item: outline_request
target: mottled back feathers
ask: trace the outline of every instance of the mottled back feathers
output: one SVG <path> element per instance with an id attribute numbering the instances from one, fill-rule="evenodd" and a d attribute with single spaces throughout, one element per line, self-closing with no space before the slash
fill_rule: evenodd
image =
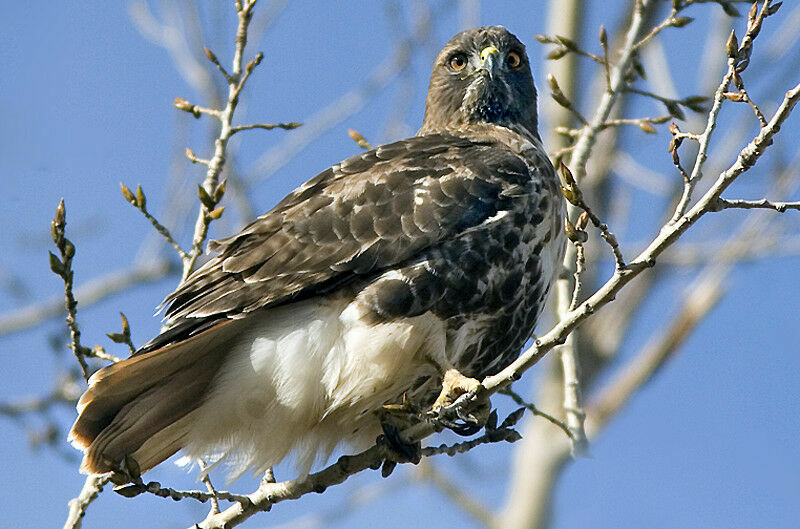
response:
<path id="1" fill-rule="evenodd" d="M 212 243 L 211 249 L 218 253 L 169 296 L 167 316 L 171 318 L 236 317 L 257 309 L 324 292 L 412 259 L 421 251 L 482 222 L 510 206 L 512 197 L 530 177 L 528 167 L 520 158 L 499 142 L 475 141 L 444 135 L 429 135 L 400 141 L 349 159 L 328 169 L 288 196 L 274 208 L 233 237 Z"/>

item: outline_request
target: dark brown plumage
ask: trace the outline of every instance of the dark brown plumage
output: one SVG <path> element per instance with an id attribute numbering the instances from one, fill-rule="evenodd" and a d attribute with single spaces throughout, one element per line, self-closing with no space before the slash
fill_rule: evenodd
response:
<path id="1" fill-rule="evenodd" d="M 405 393 L 430 405 L 443 372 L 454 368 L 473 378 L 493 373 L 511 362 L 530 335 L 543 306 L 563 249 L 562 206 L 554 171 L 538 140 L 535 91 L 523 45 L 502 27 L 463 31 L 447 44 L 434 65 L 423 124 L 418 135 L 350 158 L 316 176 L 236 235 L 209 245 L 216 254 L 166 298 L 169 328 L 125 361 L 97 372 L 82 399 L 70 439 L 86 452 L 82 469 L 89 472 L 124 471 L 126 457 L 145 471 L 182 448 L 192 457 L 231 458 L 239 467 L 260 469 L 278 462 L 292 449 L 299 449 L 302 469 L 343 440 L 356 444 L 374 441 L 379 407 Z"/>

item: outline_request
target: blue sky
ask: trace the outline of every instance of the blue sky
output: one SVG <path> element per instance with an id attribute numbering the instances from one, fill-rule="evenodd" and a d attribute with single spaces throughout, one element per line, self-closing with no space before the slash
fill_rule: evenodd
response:
<path id="1" fill-rule="evenodd" d="M 9 22 L 0 36 L 0 109 L 0 227 L 0 284 L 12 282 L 22 290 L 0 289 L 0 315 L 61 294 L 61 283 L 48 269 L 49 223 L 60 197 L 67 201 L 68 235 L 76 244 L 75 277 L 79 284 L 155 255 L 139 245 L 153 230 L 121 197 L 118 182 L 144 187 L 151 211 L 169 217 L 168 174 L 180 173 L 176 182 L 190 193 L 202 172 L 174 155 L 188 145 L 200 156 L 207 154 L 207 125 L 172 109 L 175 96 L 204 103 L 177 73 L 167 53 L 143 38 L 122 6 L 106 2 L 50 3 L 0 3 L 0 18 Z M 793 527 L 800 515 L 799 405 L 796 395 L 799 376 L 797 304 L 799 257 L 793 255 L 742 264 L 729 278 L 723 301 L 651 385 L 645 388 L 591 447 L 592 457 L 572 464 L 559 484 L 554 507 L 554 527 Z M 384 2 L 321 2 L 291 1 L 261 42 L 249 47 L 249 55 L 263 49 L 266 58 L 249 85 L 237 121 L 306 121 L 355 86 L 392 53 L 392 36 L 408 30 L 387 17 Z M 345 131 L 356 128 L 375 144 L 414 133 L 421 119 L 428 73 L 433 56 L 462 23 L 454 2 L 433 2 L 436 17 L 432 35 L 414 59 L 409 75 L 381 90 L 358 111 L 330 129 L 267 179 L 259 178 L 258 159 L 299 132 L 252 132 L 236 144 L 241 172 L 255 180 L 251 199 L 256 213 L 264 212 L 286 193 L 327 166 L 359 151 Z M 20 424 L 0 417 L 5 448 L 0 456 L 0 505 L 9 528 L 57 526 L 65 519 L 67 501 L 77 493 L 83 480 L 62 453 L 75 455 L 71 448 L 31 450 Z M 286 504 L 250 521 L 245 527 L 264 527 L 312 512 L 326 513 L 359 487 L 391 487 L 393 492 L 330 527 L 381 525 L 409 528 L 409 512 L 432 517 L 436 524 L 476 525 L 431 487 L 405 484 L 400 471 L 383 485 L 375 472 L 356 476 L 351 484 Z M 48 340 L 63 331 L 63 321 L 57 318 L 31 330 L 0 337 L 3 366 L 0 402 L 46 393 L 60 367 L 73 361 L 67 352 L 54 353 Z M 114 347 L 103 334 L 119 330 L 119 311 L 129 316 L 135 342 L 141 344 L 159 330 L 153 307 L 176 285 L 174 276 L 80 310 L 79 318 L 86 343 Z M 131 501 L 107 492 L 91 509 L 83 527 L 183 527 L 203 518 L 205 506 L 144 496 Z M 492 507 L 503 504 L 510 446 L 488 446 L 442 465 Z M 545 31 L 545 2 L 482 2 L 480 24 L 504 24 L 528 45 L 540 94 L 545 92 L 542 57 L 547 51 L 532 36 Z M 698 68 L 697 54 L 706 18 L 715 7 L 696 8 L 699 28 L 668 60 L 682 73 L 676 81 L 681 95 L 690 95 Z M 208 43 L 225 63 L 230 58 L 233 11 L 203 6 L 204 20 L 221 20 L 208 28 Z M 645 309 L 641 324 L 672 310 L 672 294 L 687 286 L 692 275 L 676 273 Z M 587 27 L 614 26 L 620 1 L 590 2 Z M 180 487 L 197 486 L 182 471 L 167 464 L 149 478 Z M 668 174 L 670 161 L 663 148 L 641 151 L 639 162 Z M 789 159 L 796 153 L 800 114 L 786 126 L 780 148 Z M 750 174 L 735 190 L 757 199 L 769 173 Z M 408 104 L 399 127 L 387 132 L 388 108 Z M 231 234 L 239 219 L 233 207 L 213 235 Z M 742 219 L 737 212 L 698 225 L 704 234 L 719 224 Z M 637 350 L 649 335 L 644 331 L 632 335 L 622 357 Z M 772 88 L 778 94 L 798 81 L 796 69 Z M 73 420 L 74 410 L 63 408 L 53 413 L 64 428 Z M 636 195 L 635 213 L 648 211 L 647 197 Z M 251 490 L 255 484 L 245 479 L 233 484 L 238 491 Z M 404 7 L 399 20 L 405 25 L 413 8 Z M 407 102 L 397 93 L 412 88 Z M 653 113 L 644 103 L 634 109 Z M 177 229 L 185 244 L 189 233 Z"/>

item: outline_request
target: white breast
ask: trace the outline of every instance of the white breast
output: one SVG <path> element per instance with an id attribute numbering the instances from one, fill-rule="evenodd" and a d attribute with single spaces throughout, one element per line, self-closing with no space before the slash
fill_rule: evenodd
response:
<path id="1" fill-rule="evenodd" d="M 307 473 L 316 459 L 325 459 L 340 441 L 344 441 L 358 449 L 373 443 L 380 430 L 374 411 L 412 385 L 419 376 L 436 374 L 427 357 L 439 357 L 444 351 L 444 323 L 428 314 L 396 322 L 371 325 L 365 323 L 358 303 L 352 300 L 315 298 L 271 309 L 250 317 L 254 323 L 235 343 L 206 400 L 197 411 L 197 420 L 187 436 L 185 452 L 190 458 L 204 457 L 232 463 L 236 477 L 251 467 L 256 473 L 278 463 L 294 450 L 300 473 Z"/>

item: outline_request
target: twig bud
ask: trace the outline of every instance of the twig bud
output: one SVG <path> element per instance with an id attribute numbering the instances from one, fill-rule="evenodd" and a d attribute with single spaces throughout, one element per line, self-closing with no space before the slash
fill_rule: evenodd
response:
<path id="1" fill-rule="evenodd" d="M 198 184 L 198 197 L 201 202 L 206 208 L 210 210 L 214 208 L 216 204 L 205 188 L 201 185 Z"/>
<path id="2" fill-rule="evenodd" d="M 118 494 L 124 497 L 128 498 L 132 498 L 137 496 L 143 493 L 144 489 L 141 485 L 137 484 L 129 484 L 125 485 L 114 487 L 113 491 Z"/>
<path id="3" fill-rule="evenodd" d="M 522 407 L 508 415 L 500 425 L 497 429 L 503 429 L 512 427 L 516 425 L 524 414 L 526 408 Z"/>
<path id="4" fill-rule="evenodd" d="M 588 240 L 588 236 L 585 231 L 577 229 L 575 225 L 570 221 L 568 217 L 565 217 L 564 222 L 564 231 L 568 239 L 574 243 L 578 244 L 582 244 Z"/>
<path id="5" fill-rule="evenodd" d="M 215 202 L 219 202 L 221 200 L 225 193 L 226 189 L 226 184 L 227 180 L 225 178 L 214 191 L 213 196 Z"/>
<path id="6" fill-rule="evenodd" d="M 577 220 L 575 225 L 577 229 L 582 230 L 583 230 L 587 227 L 589 219 L 589 214 L 585 211 L 580 214 L 580 215 Z"/>
<path id="7" fill-rule="evenodd" d="M 55 218 L 54 221 L 60 225 L 64 225 L 66 221 L 65 207 L 65 203 L 63 198 L 61 198 L 57 207 Z"/>
<path id="8" fill-rule="evenodd" d="M 120 188 L 124 198 L 131 204 L 135 206 L 137 205 L 137 201 L 132 191 L 126 186 L 122 183 L 120 183 Z"/>
<path id="9" fill-rule="evenodd" d="M 60 260 L 56 255 L 51 252 L 48 252 L 49 256 L 49 265 L 51 270 L 58 275 L 63 277 L 65 270 L 64 264 Z"/>
<path id="10" fill-rule="evenodd" d="M 255 57 L 255 58 L 247 63 L 246 68 L 247 72 L 252 72 L 256 66 L 257 67 L 260 64 L 263 59 L 263 52 L 259 52 Z"/>
<path id="11" fill-rule="evenodd" d="M 136 189 L 136 206 L 140 209 L 144 211 L 146 208 L 146 198 L 140 185 Z"/>
<path id="12" fill-rule="evenodd" d="M 673 153 L 673 160 L 677 161 L 677 150 L 683 141 L 683 137 L 678 135 L 680 131 L 677 125 L 673 121 L 669 127 L 669 131 L 673 136 L 669 143 L 668 152 Z"/>
<path id="13" fill-rule="evenodd" d="M 131 455 L 125 456 L 123 463 L 125 468 L 125 469 L 130 476 L 135 479 L 140 477 L 141 475 L 140 465 L 138 463 Z"/>
<path id="14" fill-rule="evenodd" d="M 570 50 L 575 51 L 580 51 L 580 47 L 572 40 L 564 36 L 556 35 L 556 39 L 564 46 Z"/>
<path id="15" fill-rule="evenodd" d="M 197 106 L 192 104 L 183 98 L 177 97 L 174 100 L 173 105 L 179 110 L 187 112 L 192 114 L 195 118 L 200 119 L 201 114 Z"/>
<path id="16" fill-rule="evenodd" d="M 122 321 L 122 331 L 124 335 L 130 336 L 130 326 L 127 317 L 123 314 L 125 313 L 120 312 L 120 316 Z"/>
<path id="17" fill-rule="evenodd" d="M 572 240 L 576 231 L 575 227 L 568 217 L 564 217 L 564 231 L 567 236 L 570 240 Z"/>
<path id="18" fill-rule="evenodd" d="M 561 176 L 566 184 L 561 186 L 562 195 L 572 204 L 578 206 L 583 202 L 582 193 L 577 184 L 569 168 L 562 162 L 560 162 L 558 169 Z"/>
<path id="19" fill-rule="evenodd" d="M 573 107 L 571 103 L 564 94 L 560 88 L 556 79 L 552 74 L 548 74 L 547 78 L 551 91 L 551 97 L 560 105 L 569 109 Z"/>
<path id="20" fill-rule="evenodd" d="M 705 96 L 689 96 L 691 97 L 684 98 L 681 103 L 695 112 L 705 112 L 707 109 L 705 105 L 710 99 L 709 97 Z"/>
<path id="21" fill-rule="evenodd" d="M 214 220 L 219 219 L 222 215 L 226 207 L 222 206 L 214 209 L 208 213 L 208 215 L 209 219 Z"/>
<path id="22" fill-rule="evenodd" d="M 218 59 L 214 53 L 208 48 L 204 46 L 203 50 L 204 49 L 205 54 L 209 61 L 216 65 L 220 65 Z"/>
<path id="23" fill-rule="evenodd" d="M 65 238 L 63 243 L 63 247 L 62 251 L 66 259 L 72 259 L 75 254 L 75 247 L 72 242 Z"/>
<path id="24" fill-rule="evenodd" d="M 604 49 L 608 47 L 608 41 L 607 32 L 603 24 L 600 26 L 599 39 L 601 45 Z"/>
<path id="25" fill-rule="evenodd" d="M 124 343 L 126 342 L 126 338 L 124 334 L 122 333 L 106 333 L 106 336 L 115 343 Z"/>
<path id="26" fill-rule="evenodd" d="M 574 195 L 571 190 L 568 187 L 561 185 L 560 188 L 562 194 L 568 202 L 569 202 L 574 205 L 576 205 L 576 199 Z"/>
<path id="27" fill-rule="evenodd" d="M 176 108 L 180 110 L 187 111 L 191 111 L 191 109 L 192 105 L 186 100 L 184 98 L 176 97 L 173 103 Z"/>
<path id="28" fill-rule="evenodd" d="M 729 58 L 734 59 L 738 56 L 738 51 L 739 47 L 738 40 L 735 33 L 735 30 L 732 30 L 728 40 L 726 44 L 726 53 Z"/>
<path id="29" fill-rule="evenodd" d="M 565 56 L 569 51 L 566 47 L 560 47 L 553 50 L 546 56 L 546 60 L 557 60 Z"/>
<path id="30" fill-rule="evenodd" d="M 758 11 L 758 2 L 753 2 L 753 3 L 748 13 L 748 19 L 747 24 L 748 28 L 751 28 L 756 19 L 756 18 Z"/>
<path id="31" fill-rule="evenodd" d="M 566 184 L 570 187 L 574 187 L 576 183 L 572 174 L 570 170 L 567 165 L 562 162 L 559 165 L 559 171 Z"/>
<path id="32" fill-rule="evenodd" d="M 656 130 L 654 126 L 649 122 L 645 121 L 639 121 L 637 124 L 642 131 L 649 134 L 655 134 Z"/>
<path id="33" fill-rule="evenodd" d="M 663 102 L 666 108 L 670 115 L 676 118 L 676 119 L 685 120 L 685 114 L 676 101 L 671 100 L 667 100 Z"/>
<path id="34" fill-rule="evenodd" d="M 671 22 L 671 27 L 681 28 L 686 26 L 695 20 L 694 18 L 690 17 L 674 17 Z"/>

